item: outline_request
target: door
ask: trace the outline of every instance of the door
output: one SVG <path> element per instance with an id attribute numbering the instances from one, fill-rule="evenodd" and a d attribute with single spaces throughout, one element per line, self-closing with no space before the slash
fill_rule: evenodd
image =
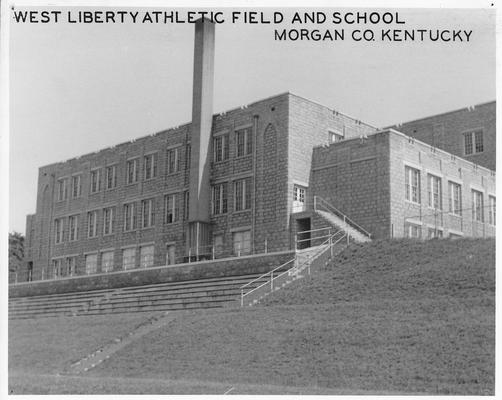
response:
<path id="1" fill-rule="evenodd" d="M 296 219 L 297 229 L 297 249 L 302 249 L 307 248 L 311 246 L 311 222 L 310 218 Z"/>

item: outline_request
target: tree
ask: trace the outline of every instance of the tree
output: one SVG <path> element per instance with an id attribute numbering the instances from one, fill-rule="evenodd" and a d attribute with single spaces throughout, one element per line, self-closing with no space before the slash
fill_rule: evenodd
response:
<path id="1" fill-rule="evenodd" d="M 15 232 L 9 233 L 9 272 L 16 272 L 21 269 L 24 258 L 24 243 L 25 237 L 21 233 Z"/>

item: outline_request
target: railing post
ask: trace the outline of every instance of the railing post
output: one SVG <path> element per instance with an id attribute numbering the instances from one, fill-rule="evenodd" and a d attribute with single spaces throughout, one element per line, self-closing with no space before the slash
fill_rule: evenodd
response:
<path id="1" fill-rule="evenodd" d="M 212 258 L 214 261 L 215 257 L 215 247 L 216 246 L 212 245 Z"/>
<path id="2" fill-rule="evenodd" d="M 244 289 L 241 288 L 241 307 L 243 307 L 243 301 L 244 293 Z"/>
<path id="3" fill-rule="evenodd" d="M 18 274 L 19 273 L 15 272 L 15 282 L 17 285 L 18 281 Z"/>
<path id="4" fill-rule="evenodd" d="M 271 278 L 271 291 L 273 291 L 273 272 L 272 270 L 270 274 Z"/>
<path id="5" fill-rule="evenodd" d="M 265 240 L 265 244 L 264 242 L 265 248 L 265 253 L 269 252 L 268 251 L 268 242 L 266 237 Z"/>
<path id="6" fill-rule="evenodd" d="M 333 257 L 333 251 L 332 238 L 331 233 L 329 239 L 330 252 L 330 256 Z"/>
<path id="7" fill-rule="evenodd" d="M 314 211 L 317 211 L 317 196 L 314 196 Z"/>
<path id="8" fill-rule="evenodd" d="M 42 276 L 41 280 L 44 280 L 44 272 L 45 268 L 42 268 Z"/>
<path id="9" fill-rule="evenodd" d="M 239 242 L 238 247 L 238 257 L 242 256 L 241 255 L 241 246 Z"/>

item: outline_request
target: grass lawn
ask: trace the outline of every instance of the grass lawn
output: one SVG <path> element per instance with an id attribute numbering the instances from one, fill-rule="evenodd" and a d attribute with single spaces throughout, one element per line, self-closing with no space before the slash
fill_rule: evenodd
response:
<path id="1" fill-rule="evenodd" d="M 269 296 L 263 304 L 254 308 L 191 312 L 181 315 L 167 325 L 136 340 L 81 377 L 64 378 L 50 377 L 43 381 L 29 379 L 27 372 L 38 375 L 61 369 L 77 355 L 77 343 L 84 341 L 88 352 L 95 349 L 91 343 L 102 335 L 116 337 L 107 329 L 127 329 L 126 324 L 119 328 L 122 315 L 103 318 L 94 338 L 91 320 L 85 321 L 85 317 L 62 319 L 51 326 L 49 320 L 10 322 L 17 325 L 10 332 L 10 346 L 17 350 L 20 361 L 10 358 L 10 388 L 19 393 L 136 393 L 134 387 L 142 388 L 139 393 L 223 393 L 231 387 L 239 394 L 377 394 L 408 393 L 451 394 L 494 394 L 495 288 L 494 240 L 384 241 L 352 246 L 339 255 L 332 265 Z M 51 345 L 60 355 L 43 358 L 48 353 L 40 344 L 35 355 L 25 350 L 35 339 L 53 337 Z M 18 334 L 23 323 L 35 330 L 42 324 L 42 333 Z M 68 332 L 79 331 L 85 324 L 89 325 L 72 340 Z M 63 325 L 67 333 L 60 332 Z"/>
<path id="2" fill-rule="evenodd" d="M 138 314 L 120 314 L 114 315 L 71 317 L 56 317 L 35 319 L 9 320 L 9 373 L 55 374 L 60 372 L 72 363 L 81 359 L 108 342 L 127 333 L 156 313 L 140 313 Z"/>

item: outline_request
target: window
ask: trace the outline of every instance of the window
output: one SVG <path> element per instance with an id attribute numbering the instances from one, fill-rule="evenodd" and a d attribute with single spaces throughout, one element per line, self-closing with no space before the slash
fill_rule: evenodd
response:
<path id="1" fill-rule="evenodd" d="M 100 174 L 100 170 L 94 170 L 92 171 L 91 172 L 91 183 L 90 192 L 92 193 L 96 193 L 100 191 L 101 189 L 101 183 Z"/>
<path id="2" fill-rule="evenodd" d="M 130 231 L 136 229 L 136 204 L 134 203 L 124 204 L 124 231 Z"/>
<path id="3" fill-rule="evenodd" d="M 92 238 L 97 236 L 97 222 L 98 212 L 96 211 L 90 211 L 92 212 L 88 212 L 88 238 Z"/>
<path id="4" fill-rule="evenodd" d="M 59 218 L 60 219 L 55 219 L 54 223 L 55 239 L 55 244 L 62 243 L 63 239 L 63 219 Z"/>
<path id="5" fill-rule="evenodd" d="M 114 255 L 114 251 L 107 251 L 102 253 L 101 262 L 102 268 L 102 272 L 106 272 L 105 273 L 113 271 Z"/>
<path id="6" fill-rule="evenodd" d="M 78 215 L 73 215 L 75 216 L 71 216 L 68 218 L 69 232 L 69 241 L 74 241 L 78 239 Z"/>
<path id="7" fill-rule="evenodd" d="M 406 200 L 419 204 L 420 202 L 420 171 L 416 169 L 406 166 L 405 169 L 405 196 Z"/>
<path id="8" fill-rule="evenodd" d="M 127 248 L 129 249 L 124 249 L 122 253 L 123 259 L 123 265 L 122 265 L 124 270 L 134 269 L 135 267 L 135 257 L 136 249 L 134 248 Z"/>
<path id="9" fill-rule="evenodd" d="M 472 210 L 473 220 L 476 221 L 480 222 L 484 222 L 484 218 L 483 197 L 483 193 L 475 190 L 472 190 Z"/>
<path id="10" fill-rule="evenodd" d="M 153 154 L 145 155 L 144 158 L 144 179 L 146 180 L 151 179 L 157 176 L 157 154 L 155 153 Z"/>
<path id="11" fill-rule="evenodd" d="M 186 170 L 190 169 L 191 157 L 191 145 L 189 144 L 186 145 L 185 162 L 185 170 Z"/>
<path id="12" fill-rule="evenodd" d="M 213 214 L 215 215 L 227 213 L 227 183 L 222 183 L 213 186 L 212 196 L 213 204 Z"/>
<path id="13" fill-rule="evenodd" d="M 108 207 L 110 208 L 105 208 L 103 211 L 103 234 L 106 235 L 113 234 L 114 232 L 114 220 L 115 208 L 113 207 Z"/>
<path id="14" fill-rule="evenodd" d="M 95 274 L 97 271 L 97 263 L 98 255 L 96 254 L 89 254 L 85 256 L 85 262 L 86 274 Z"/>
<path id="15" fill-rule="evenodd" d="M 251 127 L 242 129 L 235 131 L 236 139 L 236 156 L 239 157 L 251 154 L 253 145 L 253 138 L 252 134 Z"/>
<path id="16" fill-rule="evenodd" d="M 137 159 L 128 160 L 126 164 L 126 182 L 127 184 L 131 184 L 137 182 L 138 180 L 139 159 L 135 158 Z"/>
<path id="17" fill-rule="evenodd" d="M 489 201 L 489 223 L 492 225 L 496 225 L 496 200 L 495 196 L 491 196 L 491 195 L 488 197 Z"/>
<path id="18" fill-rule="evenodd" d="M 245 179 L 235 180 L 235 211 L 239 211 L 249 209 L 251 208 L 251 178 L 247 178 Z"/>
<path id="19" fill-rule="evenodd" d="M 72 198 L 77 198 L 81 196 L 81 175 L 77 175 L 72 177 Z"/>
<path id="20" fill-rule="evenodd" d="M 216 235 L 213 237 L 213 241 L 214 251 L 216 255 L 222 254 L 223 252 L 223 235 L 219 234 L 221 235 Z"/>
<path id="21" fill-rule="evenodd" d="M 343 140 L 344 139 L 344 135 L 338 132 L 332 131 L 330 129 L 329 134 L 329 142 L 332 143 L 338 142 Z"/>
<path id="22" fill-rule="evenodd" d="M 300 212 L 305 210 L 305 204 L 306 188 L 298 185 L 294 185 L 293 190 L 293 212 Z"/>
<path id="23" fill-rule="evenodd" d="M 73 276 L 76 272 L 76 257 L 67 257 L 66 260 L 66 275 L 69 276 Z"/>
<path id="24" fill-rule="evenodd" d="M 247 231 L 235 232 L 233 234 L 233 242 L 234 254 L 238 256 L 249 254 L 251 253 L 251 233 L 248 229 Z"/>
<path id="25" fill-rule="evenodd" d="M 175 173 L 179 171 L 179 165 L 178 148 L 173 148 L 175 149 L 169 149 L 167 152 L 167 174 L 171 174 Z"/>
<path id="26" fill-rule="evenodd" d="M 187 190 L 184 194 L 184 201 L 185 209 L 184 207 L 185 212 L 184 216 L 185 220 L 188 220 L 189 216 L 189 193 Z"/>
<path id="27" fill-rule="evenodd" d="M 428 176 L 428 206 L 437 210 L 442 210 L 442 191 L 441 178 L 430 174 Z"/>
<path id="28" fill-rule="evenodd" d="M 154 248 L 153 244 L 148 246 L 144 246 L 140 247 L 140 266 L 141 268 L 145 268 L 150 267 L 154 265 Z"/>
<path id="29" fill-rule="evenodd" d="M 449 185 L 449 212 L 455 215 L 462 216 L 462 210 L 461 189 L 461 185 L 451 181 L 447 184 Z"/>
<path id="30" fill-rule="evenodd" d="M 439 229 L 435 228 L 428 228 L 428 238 L 431 239 L 438 238 L 442 238 L 443 236 L 443 231 Z"/>
<path id="31" fill-rule="evenodd" d="M 67 179 L 65 178 L 63 179 L 59 179 L 57 182 L 58 197 L 58 201 L 62 201 L 67 199 Z"/>
<path id="32" fill-rule="evenodd" d="M 164 197 L 164 207 L 165 211 L 164 218 L 164 223 L 167 224 L 172 223 L 178 221 L 179 217 L 178 197 L 177 194 L 171 194 Z"/>
<path id="33" fill-rule="evenodd" d="M 52 261 L 53 268 L 53 272 L 54 278 L 57 278 L 62 276 L 63 274 L 63 260 L 61 259 L 56 259 Z"/>
<path id="34" fill-rule="evenodd" d="M 149 199 L 147 200 L 143 200 L 141 204 L 142 204 L 142 213 L 141 226 L 142 228 L 146 228 L 150 227 L 154 225 L 154 203 L 153 199 Z"/>
<path id="35" fill-rule="evenodd" d="M 464 133 L 464 149 L 465 155 L 471 155 L 476 153 L 480 153 L 484 151 L 483 134 L 482 129 Z"/>
<path id="36" fill-rule="evenodd" d="M 220 162 L 225 160 L 229 158 L 229 134 L 223 134 L 213 138 L 213 152 L 214 150 L 213 158 L 214 162 Z"/>
<path id="37" fill-rule="evenodd" d="M 406 224 L 405 227 L 405 236 L 409 238 L 420 238 L 421 234 L 421 226 L 413 224 Z"/>
<path id="38" fill-rule="evenodd" d="M 112 189 L 116 187 L 117 185 L 117 170 L 116 165 L 112 165 L 114 166 L 110 166 L 106 167 L 106 189 Z"/>

